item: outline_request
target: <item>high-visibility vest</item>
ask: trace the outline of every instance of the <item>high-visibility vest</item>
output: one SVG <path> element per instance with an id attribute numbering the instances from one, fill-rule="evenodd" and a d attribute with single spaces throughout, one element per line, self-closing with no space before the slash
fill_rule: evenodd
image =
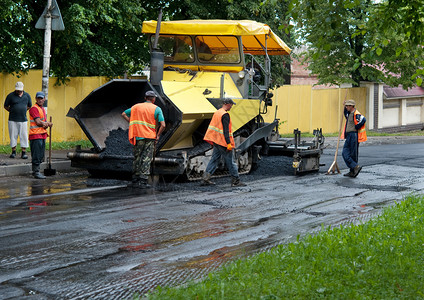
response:
<path id="1" fill-rule="evenodd" d="M 215 143 L 224 147 L 227 147 L 227 143 L 225 139 L 222 122 L 222 116 L 228 112 L 221 108 L 215 112 L 210 123 L 205 135 L 204 140 L 211 144 Z M 229 135 L 232 147 L 235 148 L 235 144 L 232 132 L 232 123 L 230 118 L 229 127 Z"/>
<path id="2" fill-rule="evenodd" d="M 35 123 L 35 119 L 33 118 L 31 114 L 30 115 L 30 126 L 29 135 L 42 134 L 46 134 L 47 132 L 48 131 L 44 128 L 39 126 Z M 36 108 L 37 108 L 41 121 L 46 122 L 47 119 L 46 116 L 45 112 L 43 108 L 36 104 L 32 106 Z"/>
<path id="3" fill-rule="evenodd" d="M 134 105 L 131 109 L 130 121 L 129 126 L 129 140 L 131 144 L 135 145 L 137 137 L 152 139 L 156 139 L 156 120 L 154 115 L 156 110 L 157 106 L 149 102 L 145 102 Z"/>
<path id="4" fill-rule="evenodd" d="M 367 141 L 367 137 L 365 127 L 365 123 L 358 131 L 357 129 L 358 137 L 358 143 Z M 361 115 L 359 111 L 355 109 L 353 118 L 354 120 L 354 124 L 357 125 L 358 123 L 358 121 L 356 117 L 357 114 Z M 345 138 L 345 134 L 347 123 L 347 119 L 345 123 L 344 129 L 341 135 L 341 139 L 343 139 Z"/>

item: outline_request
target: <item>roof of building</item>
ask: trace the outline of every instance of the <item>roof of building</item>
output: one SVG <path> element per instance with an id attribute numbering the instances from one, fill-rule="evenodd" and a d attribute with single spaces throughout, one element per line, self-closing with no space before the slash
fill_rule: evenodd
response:
<path id="1" fill-rule="evenodd" d="M 402 86 L 394 87 L 384 86 L 383 88 L 384 94 L 387 99 L 411 98 L 424 97 L 424 89 L 420 87 L 413 87 L 406 90 L 401 87 Z"/>

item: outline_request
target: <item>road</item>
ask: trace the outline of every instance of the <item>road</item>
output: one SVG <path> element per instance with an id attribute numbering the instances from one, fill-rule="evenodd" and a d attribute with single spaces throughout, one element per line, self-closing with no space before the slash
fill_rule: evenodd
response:
<path id="1" fill-rule="evenodd" d="M 130 299 L 135 292 L 144 293 L 160 285 L 178 285 L 188 281 L 201 278 L 230 260 L 251 255 L 294 240 L 297 236 L 315 232 L 324 227 L 362 222 L 378 215 L 382 208 L 401 200 L 410 193 L 422 193 L 424 189 L 424 152 L 422 143 L 406 145 L 379 145 L 360 148 L 360 162 L 364 167 L 360 175 L 355 179 L 337 175 L 324 175 L 334 158 L 334 149 L 325 150 L 321 162 L 326 164 L 319 172 L 296 177 L 288 173 L 290 161 L 286 158 L 264 157 L 258 170 L 251 175 L 242 176 L 249 186 L 232 189 L 227 178 L 219 178 L 217 187 L 203 187 L 196 183 L 161 183 L 157 189 L 142 192 L 124 187 L 124 182 L 118 180 L 98 181 L 90 179 L 85 173 L 60 174 L 43 181 L 22 177 L 14 177 L 0 182 L 0 299 L 21 298 L 28 295 L 32 299 Z M 344 162 L 339 158 L 339 166 L 345 170 Z"/>

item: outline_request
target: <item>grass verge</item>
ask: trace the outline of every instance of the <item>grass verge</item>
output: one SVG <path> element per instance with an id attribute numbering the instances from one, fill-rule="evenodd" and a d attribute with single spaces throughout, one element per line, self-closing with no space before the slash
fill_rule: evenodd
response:
<path id="1" fill-rule="evenodd" d="M 74 149 L 77 145 L 81 145 L 82 148 L 85 149 L 93 147 L 90 141 L 80 140 L 80 141 L 66 142 L 52 142 L 52 149 L 55 150 L 69 150 Z M 5 154 L 10 154 L 11 150 L 10 145 L 0 145 L 0 153 Z M 19 144 L 18 143 L 17 150 L 19 154 L 21 152 L 21 148 Z M 47 149 L 48 151 L 49 147 L 48 141 L 46 144 L 46 151 Z M 31 151 L 29 147 L 27 151 Z"/>
<path id="2" fill-rule="evenodd" d="M 184 288 L 158 288 L 154 293 L 144 296 L 150 299 L 317 299 L 321 298 L 340 299 L 424 299 L 424 293 L 424 228 L 424 196 L 409 196 L 408 198 L 392 207 L 385 209 L 382 215 L 361 225 L 326 229 L 313 236 L 309 235 L 293 243 L 279 246 L 270 251 L 228 264 L 218 272 L 209 274 L 208 278 L 200 282 L 190 283 Z"/>

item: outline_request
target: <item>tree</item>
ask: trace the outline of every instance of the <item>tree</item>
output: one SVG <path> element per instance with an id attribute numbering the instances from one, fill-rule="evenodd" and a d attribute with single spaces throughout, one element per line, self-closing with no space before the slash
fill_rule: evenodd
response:
<path id="1" fill-rule="evenodd" d="M 375 46 L 375 50 L 379 55 L 388 47 L 396 49 L 396 58 L 402 53 L 408 56 L 410 49 L 422 48 L 424 44 L 424 7 L 422 1 L 418 0 L 390 0 L 380 2 L 375 5 L 375 9 L 371 18 L 367 25 L 366 29 L 369 31 L 383 32 L 385 35 L 389 35 L 392 31 L 397 38 L 376 41 Z M 421 86 L 423 81 L 424 71 L 422 67 L 424 63 L 422 59 L 418 58 L 419 62 L 415 67 L 415 72 L 412 76 L 412 80 L 416 79 L 416 85 Z"/>
<path id="2" fill-rule="evenodd" d="M 293 17 L 297 22 L 299 31 L 300 39 L 306 42 L 307 50 L 304 54 L 303 62 L 307 63 L 312 73 L 318 76 L 319 84 L 332 84 L 339 85 L 343 83 L 350 83 L 358 87 L 361 81 L 382 81 L 393 86 L 402 85 L 409 88 L 415 83 L 411 79 L 415 71 L 423 52 L 422 48 L 406 46 L 407 51 L 400 53 L 394 45 L 403 43 L 403 37 L 396 34 L 396 30 L 379 31 L 375 28 L 367 27 L 376 10 L 377 6 L 372 0 L 341 0 L 331 1 L 309 0 L 295 0 L 291 10 Z M 382 45 L 376 48 L 376 43 Z"/>
<path id="3" fill-rule="evenodd" d="M 99 75 L 110 76 L 122 75 L 127 71 L 139 71 L 148 60 L 149 55 L 146 51 L 146 41 L 141 38 L 142 21 L 146 18 L 147 13 L 141 0 L 93 0 L 89 1 L 75 0 L 57 0 L 65 26 L 65 31 L 52 31 L 51 74 L 63 81 L 69 76 L 95 76 Z M 0 70 L 7 72 L 18 72 L 33 68 L 41 69 L 43 58 L 44 32 L 35 28 L 35 24 L 45 8 L 47 1 L 34 0 L 22 0 L 18 1 L 0 0 L 3 7 L 7 7 L 2 12 L 0 23 L 0 31 L 3 42 L 0 54 Z"/>
<path id="4" fill-rule="evenodd" d="M 11 73 L 27 68 L 32 63 L 32 56 L 31 58 L 32 48 L 31 41 L 27 39 L 28 33 L 31 29 L 29 24 L 28 24 L 32 17 L 28 10 L 28 8 L 23 1 L 0 0 L 0 7 L 3 7 L 0 11 L 0 71 Z"/>

